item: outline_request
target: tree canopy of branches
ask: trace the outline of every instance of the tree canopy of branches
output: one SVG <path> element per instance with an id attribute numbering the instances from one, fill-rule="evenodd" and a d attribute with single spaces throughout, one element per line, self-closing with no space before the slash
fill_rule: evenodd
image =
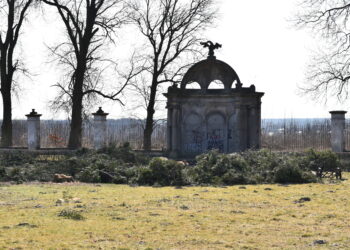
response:
<path id="1" fill-rule="evenodd" d="M 306 93 L 310 93 L 320 98 L 327 100 L 327 97 L 337 96 L 338 100 L 345 101 L 349 94 L 350 72 L 350 25 L 349 21 L 350 13 L 350 2 L 343 0 L 302 0 L 300 3 L 300 10 L 297 16 L 296 23 L 299 27 L 306 28 L 311 28 L 313 32 L 325 39 L 326 43 L 326 47 L 325 52 L 321 52 L 317 54 L 310 65 L 308 73 L 308 81 L 307 85 L 304 89 Z"/>
<path id="2" fill-rule="evenodd" d="M 0 87 L 3 103 L 3 120 L 1 128 L 2 135 L 1 140 L 1 147 L 8 147 L 12 146 L 12 93 L 14 81 L 14 72 L 24 70 L 21 66 L 21 61 L 14 55 L 16 47 L 17 46 L 23 24 L 26 18 L 28 11 L 35 1 L 33 0 L 0 0 L 0 83 L 1 83 Z"/>
<path id="3" fill-rule="evenodd" d="M 198 54 L 198 47 L 202 33 L 208 27 L 213 24 L 216 16 L 216 10 L 213 0 L 133 0 L 131 4 L 132 14 L 131 19 L 147 42 L 142 51 L 145 53 L 144 73 L 148 75 L 143 77 L 148 80 L 149 91 L 144 92 L 150 95 L 143 99 L 147 100 L 147 115 L 144 133 L 144 150 L 151 150 L 152 143 L 151 138 L 154 126 L 154 119 L 157 91 L 161 83 L 178 83 L 183 73 L 183 71 L 189 63 L 184 61 L 186 57 L 192 56 Z"/>
<path id="4" fill-rule="evenodd" d="M 65 71 L 66 77 L 62 82 L 55 85 L 61 90 L 60 94 L 54 102 L 55 107 L 66 108 L 71 111 L 71 126 L 68 147 L 72 149 L 80 148 L 82 145 L 82 128 L 84 101 L 88 102 L 99 96 L 122 102 L 118 97 L 135 73 L 133 69 L 123 77 L 125 81 L 118 90 L 111 93 L 104 93 L 103 85 L 101 83 L 101 78 L 105 69 L 102 65 L 113 61 L 102 56 L 103 47 L 108 41 L 113 43 L 116 30 L 125 22 L 126 10 L 122 0 L 41 0 L 48 5 L 55 7 L 64 25 L 67 36 L 67 40 L 52 49 L 53 54 L 58 58 L 58 62 L 66 67 Z"/>

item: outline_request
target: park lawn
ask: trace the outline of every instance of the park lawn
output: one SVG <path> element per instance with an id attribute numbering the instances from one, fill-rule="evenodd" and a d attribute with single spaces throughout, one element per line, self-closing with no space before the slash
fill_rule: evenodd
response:
<path id="1" fill-rule="evenodd" d="M 325 249 L 350 248 L 350 180 L 327 184 L 285 185 L 256 185 L 224 187 L 185 187 L 181 189 L 170 187 L 161 188 L 145 187 L 131 187 L 123 185 L 56 184 L 30 184 L 16 185 L 0 184 L 0 249 L 83 249 L 88 248 L 111 249 L 279 249 L 301 249 L 310 248 Z M 86 220 L 75 220 L 57 216 L 65 208 L 74 209 L 84 216 Z M 70 202 L 56 205 L 57 199 L 65 199 Z M 312 201 L 298 202 L 302 197 L 309 197 Z M 314 244 L 318 240 L 324 240 L 327 244 Z M 350 178 L 349 173 L 345 177 Z"/>

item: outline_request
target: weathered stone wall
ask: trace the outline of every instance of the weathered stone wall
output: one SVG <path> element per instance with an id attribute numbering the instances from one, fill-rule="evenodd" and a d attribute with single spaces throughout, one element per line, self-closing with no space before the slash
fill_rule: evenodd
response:
<path id="1" fill-rule="evenodd" d="M 257 93 L 249 88 L 238 90 L 233 90 L 229 92 L 225 90 L 216 90 L 212 92 L 208 91 L 204 92 L 196 90 L 183 90 L 170 88 L 167 95 L 168 99 L 168 149 L 173 157 L 191 157 L 213 149 L 218 149 L 220 152 L 227 153 L 244 151 L 250 148 L 260 148 L 261 101 L 262 93 Z"/>

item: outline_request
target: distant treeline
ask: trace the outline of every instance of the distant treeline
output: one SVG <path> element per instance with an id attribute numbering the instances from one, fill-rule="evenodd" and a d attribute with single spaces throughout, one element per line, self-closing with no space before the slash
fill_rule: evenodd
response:
<path id="1" fill-rule="evenodd" d="M 331 148 L 330 140 L 331 132 L 331 128 L 330 119 L 262 119 L 262 142 L 263 148 L 279 151 L 301 151 L 309 148 L 313 148 L 319 150 L 326 150 Z M 134 149 L 141 149 L 142 145 L 144 124 L 143 121 L 134 119 L 119 119 L 117 120 L 108 120 L 107 125 L 109 143 L 120 144 L 124 142 L 129 142 Z M 66 147 L 69 133 L 69 121 L 65 120 L 41 120 L 41 144 L 43 148 L 57 148 Z M 26 120 L 14 120 L 14 147 L 26 147 L 27 135 Z M 166 121 L 158 123 L 153 134 L 153 148 L 159 150 L 166 149 Z M 83 146 L 88 148 L 92 146 L 93 136 L 93 128 L 91 120 L 85 120 L 84 125 Z M 347 148 L 350 148 L 350 120 L 346 121 L 346 142 Z"/>

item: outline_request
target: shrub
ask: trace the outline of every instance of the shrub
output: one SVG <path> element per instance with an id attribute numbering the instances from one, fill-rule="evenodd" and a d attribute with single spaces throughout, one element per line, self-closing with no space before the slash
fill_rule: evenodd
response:
<path id="1" fill-rule="evenodd" d="M 197 184 L 231 184 L 235 183 L 246 173 L 247 167 L 247 163 L 243 157 L 239 154 L 232 154 L 230 155 L 220 154 L 215 150 L 202 155 L 197 157 L 197 165 L 193 169 L 188 172 L 191 176 L 190 180 L 191 179 Z"/>
<path id="2" fill-rule="evenodd" d="M 305 183 L 317 181 L 317 178 L 308 171 L 304 171 L 300 166 L 300 161 L 299 156 L 280 154 L 265 150 L 259 151 L 250 151 L 228 155 L 220 154 L 216 151 L 212 151 L 197 157 L 197 165 L 186 172 L 191 183 L 200 184 L 224 184 L 228 185 L 245 184 L 274 183 L 274 182 L 283 183 Z"/>
<path id="3" fill-rule="evenodd" d="M 223 184 L 230 185 L 245 184 L 249 182 L 249 181 L 245 176 L 243 173 L 238 172 L 233 169 L 231 169 L 225 173 L 222 178 Z"/>
<path id="4" fill-rule="evenodd" d="M 85 220 L 85 217 L 78 211 L 71 209 L 63 209 L 58 215 L 59 217 L 63 217 L 67 219 L 78 220 Z"/>
<path id="5" fill-rule="evenodd" d="M 304 183 L 317 181 L 317 179 L 311 172 L 321 166 L 326 170 L 330 168 L 335 168 L 341 166 L 337 155 L 331 152 L 317 152 L 310 150 L 304 154 L 287 154 L 276 153 L 266 150 L 238 153 L 227 155 L 214 150 L 196 157 L 197 162 L 196 166 L 186 166 L 175 161 L 164 158 L 154 158 L 148 162 L 147 158 L 133 152 L 127 143 L 121 147 L 112 146 L 99 151 L 85 150 L 71 157 L 63 157 L 56 161 L 40 161 L 30 157 L 27 163 L 22 163 L 16 154 L 5 156 L 7 163 L 0 166 L 0 181 L 51 181 L 55 173 L 70 175 L 79 181 L 93 183 L 137 184 L 142 185 L 178 186 L 189 184 L 200 185 L 226 185 L 272 183 Z"/>
<path id="6" fill-rule="evenodd" d="M 85 157 L 80 157 L 74 156 L 69 158 L 68 158 L 56 163 L 57 165 L 57 173 L 59 173 L 69 175 L 74 177 L 75 178 L 77 174 L 85 168 L 88 163 L 85 159 Z"/>
<path id="7" fill-rule="evenodd" d="M 337 168 L 341 168 L 341 164 L 339 158 L 336 153 L 329 151 L 316 151 L 312 149 L 306 151 L 305 157 L 301 157 L 300 164 L 303 169 L 308 170 L 317 171 L 319 167 L 320 168 L 322 168 L 324 172 L 325 171 L 333 171 L 337 169 Z"/>
<path id="8" fill-rule="evenodd" d="M 277 183 L 302 183 L 304 182 L 303 177 L 303 173 L 301 169 L 296 165 L 294 165 L 289 163 L 285 165 L 278 168 L 277 169 L 277 170 L 274 177 L 274 181 Z"/>
<path id="9" fill-rule="evenodd" d="M 89 183 L 97 183 L 101 182 L 101 178 L 100 175 L 99 170 L 93 167 L 94 166 L 91 166 L 84 168 L 76 177 L 79 181 Z"/>
<path id="10" fill-rule="evenodd" d="M 35 161 L 35 156 L 33 156 L 33 155 L 21 152 L 7 152 L 5 153 L 1 153 L 0 156 L 0 161 L 2 165 L 6 167 L 13 166 L 17 166 L 29 163 L 34 163 Z"/>
<path id="11" fill-rule="evenodd" d="M 153 185 L 156 181 L 153 174 L 152 170 L 148 167 L 142 167 L 138 169 L 138 176 L 136 180 L 136 182 L 140 185 Z"/>
<path id="12" fill-rule="evenodd" d="M 6 172 L 5 167 L 0 165 L 0 181 L 5 181 L 6 179 Z"/>
<path id="13" fill-rule="evenodd" d="M 295 163 L 294 163 L 289 162 L 284 165 L 278 168 L 276 172 L 274 177 L 274 181 L 277 183 L 290 183 L 295 184 L 308 183 L 317 182 L 317 179 L 315 175 L 310 172 L 304 171 Z"/>
<path id="14" fill-rule="evenodd" d="M 110 156 L 113 159 L 119 160 L 125 163 L 138 164 L 148 164 L 150 159 L 146 156 L 141 154 L 136 153 L 130 146 L 130 143 L 127 142 L 122 145 L 123 146 L 117 147 L 116 144 L 112 144 L 109 146 L 97 151 L 98 154 L 106 154 Z"/>
<path id="15" fill-rule="evenodd" d="M 24 168 L 18 167 L 10 167 L 6 169 L 6 176 L 8 181 L 14 181 L 18 183 L 21 182 L 25 181 L 25 177 L 22 170 Z"/>
<path id="16" fill-rule="evenodd" d="M 153 158 L 150 163 L 148 167 L 139 169 L 139 173 L 138 184 L 145 185 L 155 185 L 155 184 L 163 186 L 174 186 L 183 185 L 184 183 L 182 172 L 183 166 L 177 162 L 172 160 L 168 160 L 163 158 Z"/>

